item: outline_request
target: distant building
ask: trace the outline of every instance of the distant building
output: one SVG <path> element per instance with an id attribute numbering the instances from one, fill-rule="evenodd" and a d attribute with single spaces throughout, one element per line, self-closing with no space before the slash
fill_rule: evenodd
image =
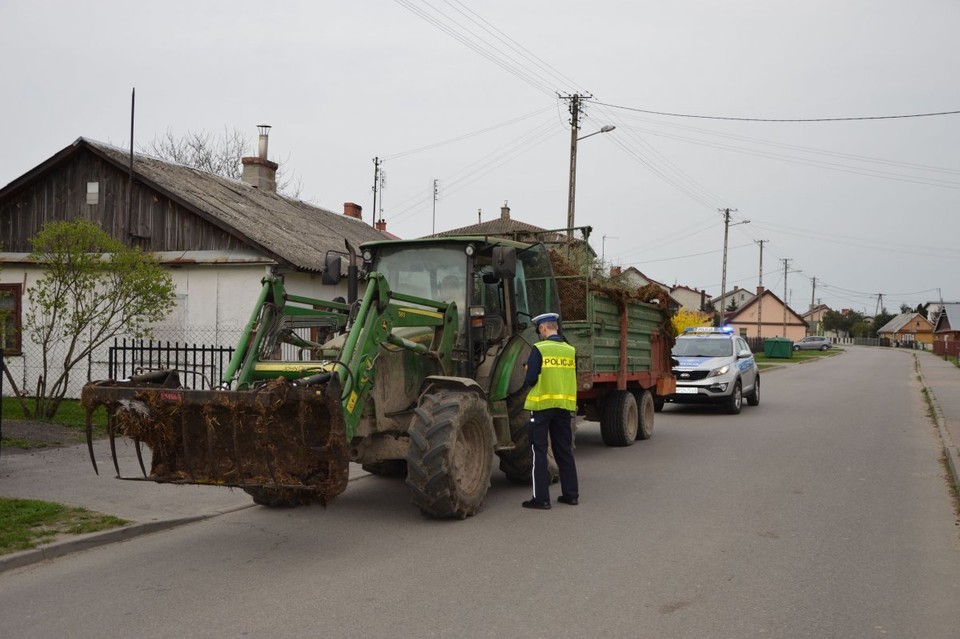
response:
<path id="1" fill-rule="evenodd" d="M 939 355 L 960 355 L 960 303 L 942 303 L 934 327 L 934 339 L 933 348 L 935 353 Z"/>
<path id="2" fill-rule="evenodd" d="M 818 304 L 806 311 L 801 316 L 808 325 L 808 333 L 811 335 L 824 335 L 823 324 L 823 318 L 826 313 L 831 310 L 827 305 Z"/>
<path id="3" fill-rule="evenodd" d="M 681 304 L 681 308 L 692 311 L 702 311 L 706 305 L 709 297 L 705 290 L 698 290 L 685 286 L 675 286 L 669 290 L 671 296 Z"/>
<path id="4" fill-rule="evenodd" d="M 756 295 L 745 289 L 735 286 L 733 290 L 728 291 L 722 296 L 717 296 L 711 300 L 716 310 L 721 313 L 726 312 L 730 308 L 731 304 L 735 304 L 735 309 L 739 309 Z"/>
<path id="5" fill-rule="evenodd" d="M 927 348 L 933 346 L 934 325 L 920 313 L 911 312 L 897 315 L 877 331 L 879 338 L 889 340 L 891 345 L 915 348 Z"/>
<path id="6" fill-rule="evenodd" d="M 807 322 L 771 291 L 758 286 L 757 294 L 752 296 L 746 303 L 735 311 L 726 314 L 724 324 L 735 327 L 741 336 L 766 338 L 775 337 L 784 337 L 793 341 L 798 341 L 807 335 Z"/>

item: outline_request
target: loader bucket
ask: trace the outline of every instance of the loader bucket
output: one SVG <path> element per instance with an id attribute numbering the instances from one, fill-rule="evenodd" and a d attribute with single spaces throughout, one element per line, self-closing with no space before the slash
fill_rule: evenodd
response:
<path id="1" fill-rule="evenodd" d="M 339 383 L 335 376 L 323 386 L 300 386 L 280 377 L 250 391 L 171 389 L 171 378 L 160 376 L 153 381 L 138 380 L 89 382 L 82 390 L 81 402 L 87 411 L 88 446 L 95 469 L 90 427 L 92 412 L 101 405 L 107 408 L 111 452 L 118 478 L 182 484 L 200 484 L 239 487 L 254 495 L 259 504 L 258 495 L 268 494 L 287 502 L 319 501 L 323 505 L 346 489 L 349 469 Z M 139 459 L 141 442 L 152 450 L 152 459 L 149 473 L 141 466 L 143 477 L 122 477 L 114 443 L 117 435 L 134 439 Z"/>

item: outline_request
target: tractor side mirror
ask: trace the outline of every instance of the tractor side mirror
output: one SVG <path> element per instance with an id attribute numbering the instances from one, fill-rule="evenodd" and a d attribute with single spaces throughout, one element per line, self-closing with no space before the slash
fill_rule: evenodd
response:
<path id="1" fill-rule="evenodd" d="M 492 252 L 492 259 L 493 275 L 498 278 L 505 279 L 513 279 L 516 275 L 516 251 L 514 247 L 496 246 Z"/>
<path id="2" fill-rule="evenodd" d="M 335 285 L 339 283 L 341 278 L 341 265 L 342 261 L 340 256 L 328 253 L 325 257 L 324 262 L 324 267 L 321 278 L 322 285 Z"/>

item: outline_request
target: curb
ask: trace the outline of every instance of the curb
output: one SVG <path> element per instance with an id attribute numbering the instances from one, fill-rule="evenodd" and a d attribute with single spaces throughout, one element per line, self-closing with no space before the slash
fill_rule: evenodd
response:
<path id="1" fill-rule="evenodd" d="M 918 372 L 922 386 L 926 391 L 932 407 L 936 424 L 943 444 L 943 450 L 951 477 L 954 486 L 960 486 L 960 451 L 954 443 L 948 430 L 946 427 L 944 414 L 931 387 L 927 383 L 922 371 L 922 365 L 918 361 Z"/>
<path id="2" fill-rule="evenodd" d="M 108 530 L 65 538 L 39 547 L 0 556 L 0 575 L 4 572 L 107 544 L 124 541 L 155 532 L 167 530 L 184 525 L 251 508 L 258 505 L 251 503 L 198 515 L 171 519 L 131 524 Z M 349 478 L 349 483 L 371 476 L 365 473 Z"/>
<path id="3" fill-rule="evenodd" d="M 155 532 L 166 530 L 256 506 L 252 503 L 220 511 L 180 518 L 132 524 L 104 531 L 73 536 L 40 547 L 0 556 L 0 573 L 69 554 L 108 544 L 127 540 Z"/>

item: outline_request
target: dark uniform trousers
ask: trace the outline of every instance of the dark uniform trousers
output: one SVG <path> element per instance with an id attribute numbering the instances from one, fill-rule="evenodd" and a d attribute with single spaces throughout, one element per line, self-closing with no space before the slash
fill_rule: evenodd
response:
<path id="1" fill-rule="evenodd" d="M 547 455 L 548 433 L 559 471 L 559 476 L 562 496 L 573 498 L 579 498 L 577 474 L 572 447 L 573 439 L 571 424 L 571 411 L 559 408 L 532 411 L 529 434 L 533 453 L 533 500 L 550 503 L 549 488 L 550 480 Z"/>

